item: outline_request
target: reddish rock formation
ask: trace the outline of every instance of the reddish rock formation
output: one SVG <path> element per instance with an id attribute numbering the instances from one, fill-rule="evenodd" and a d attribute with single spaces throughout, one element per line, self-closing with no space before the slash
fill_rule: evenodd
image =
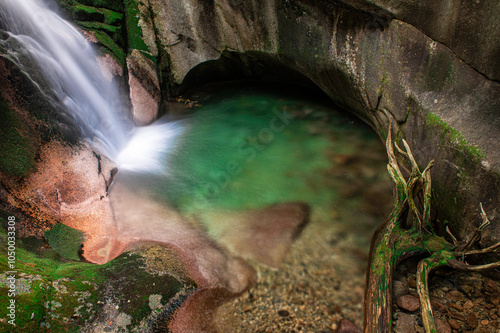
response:
<path id="1" fill-rule="evenodd" d="M 51 223 L 60 222 L 84 232 L 83 255 L 89 261 L 99 264 L 106 263 L 124 252 L 151 242 L 162 244 L 174 250 L 184 263 L 188 274 L 200 288 L 190 296 L 176 315 L 171 325 L 175 332 L 212 330 L 212 315 L 219 305 L 249 289 L 256 282 L 256 272 L 246 261 L 230 252 L 211 239 L 197 227 L 188 222 L 182 215 L 142 185 L 141 180 L 135 180 L 125 173 L 115 175 L 114 164 L 96 153 L 87 145 L 71 147 L 55 140 L 41 147 L 37 171 L 28 176 L 19 186 L 11 188 L 11 203 L 37 219 L 43 219 Z M 309 207 L 301 203 L 285 203 L 271 206 L 263 209 L 226 215 L 233 221 L 220 238 L 239 254 L 275 267 L 282 261 L 291 244 L 308 220 Z"/>
<path id="2" fill-rule="evenodd" d="M 156 73 L 156 67 L 154 63 L 137 50 L 133 50 L 131 54 L 127 58 L 127 64 L 129 80 L 130 97 L 132 104 L 132 108 L 131 113 L 134 123 L 139 126 L 147 125 L 153 122 L 157 117 L 159 109 L 160 97 L 160 90 L 158 77 Z"/>

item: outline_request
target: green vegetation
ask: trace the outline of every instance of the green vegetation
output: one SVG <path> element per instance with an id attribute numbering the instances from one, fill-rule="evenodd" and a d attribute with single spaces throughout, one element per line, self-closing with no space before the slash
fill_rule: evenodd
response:
<path id="1" fill-rule="evenodd" d="M 32 140 L 27 133 L 29 133 L 29 129 L 26 125 L 16 114 L 4 100 L 0 98 L 0 171 L 8 175 L 19 177 L 23 177 L 35 170 L 35 150 L 33 146 Z"/>
<path id="2" fill-rule="evenodd" d="M 64 4 L 65 3 L 73 4 L 78 3 L 89 6 L 99 8 L 103 8 L 119 12 L 123 11 L 123 0 L 58 0 Z"/>
<path id="3" fill-rule="evenodd" d="M 108 53 L 115 58 L 122 67 L 125 63 L 126 49 L 127 48 L 123 30 L 124 20 L 124 12 L 123 3 L 119 1 L 79 0 L 68 0 L 64 1 L 60 0 L 61 5 L 71 19 L 84 30 L 93 32 L 103 47 L 101 51 Z"/>
<path id="4" fill-rule="evenodd" d="M 89 30 L 106 30 L 113 33 L 118 32 L 122 29 L 121 28 L 105 24 L 106 23 L 96 22 L 77 22 L 80 26 Z"/>
<path id="5" fill-rule="evenodd" d="M 444 52 L 445 51 L 439 51 L 436 56 L 431 53 L 428 60 L 427 65 L 425 69 L 425 81 L 426 85 L 430 90 L 435 91 L 445 90 L 453 81 L 454 71 L 455 71 L 453 63 L 453 56 Z"/>
<path id="6" fill-rule="evenodd" d="M 162 273 L 161 283 L 158 283 L 158 274 L 144 270 L 145 255 L 141 253 L 124 254 L 104 265 L 97 265 L 75 261 L 63 260 L 55 254 L 53 249 L 47 249 L 43 241 L 24 238 L 16 238 L 16 257 L 14 269 L 8 266 L 7 249 L 7 235 L 4 229 L 0 227 L 0 271 L 4 274 L 0 274 L 0 299 L 1 317 L 6 319 L 5 312 L 11 298 L 7 297 L 9 290 L 6 272 L 16 270 L 16 289 L 18 293 L 14 298 L 16 306 L 16 327 L 4 322 L 0 322 L 0 331 L 16 333 L 33 332 L 78 332 L 86 322 L 95 320 L 103 309 L 105 302 L 109 301 L 116 305 L 120 312 L 132 317 L 132 327 L 151 314 L 148 304 L 148 299 L 151 294 L 160 294 L 165 304 L 185 285 L 174 278 Z M 68 228 L 59 226 L 57 232 L 61 240 L 67 238 Z M 0 223 L 5 224 L 7 219 L 0 216 Z"/>
<path id="7" fill-rule="evenodd" d="M 98 8 L 89 6 L 81 5 L 74 5 L 72 8 L 73 18 L 78 21 L 90 21 L 89 19 L 93 20 L 92 18 L 100 20 L 102 23 L 110 25 L 116 25 L 118 29 L 123 22 L 123 13 L 110 10 L 102 8 Z"/>
<path id="8" fill-rule="evenodd" d="M 83 239 L 83 233 L 80 231 L 69 227 L 61 223 L 57 223 L 53 228 L 49 230 L 44 233 L 46 237 L 51 248 L 53 249 L 64 258 L 66 259 L 78 261 L 79 257 L 78 253 L 80 249 Z"/>
<path id="9" fill-rule="evenodd" d="M 18 273 L 16 285 L 20 295 L 15 298 L 17 307 L 16 312 L 16 321 L 17 327 L 13 327 L 4 322 L 0 323 L 0 330 L 14 332 L 38 331 L 43 332 L 61 332 L 70 327 L 74 332 L 77 325 L 82 324 L 92 313 L 91 308 L 96 309 L 98 306 L 95 291 L 100 283 L 104 282 L 104 277 L 98 274 L 100 266 L 77 262 L 61 262 L 49 254 L 42 255 L 23 249 L 25 239 L 16 238 L 16 251 L 15 269 Z M 2 272 L 13 271 L 8 265 L 7 256 L 7 235 L 3 228 L 0 228 L 0 268 Z M 0 274 L 0 294 L 5 295 L 9 294 L 5 274 Z M 10 298 L 2 297 L 0 301 L 0 308 L 5 309 Z M 78 317 L 70 320 L 78 306 L 80 309 Z M 85 303 L 93 304 L 90 308 Z M 79 297 L 85 301 L 81 307 L 82 302 Z M 65 317 L 70 322 L 64 322 Z"/>
<path id="10" fill-rule="evenodd" d="M 143 34 L 142 30 L 139 24 L 140 15 L 139 4 L 137 0 L 127 0 L 123 1 L 117 0 L 112 1 L 96 0 L 58 0 L 68 17 L 84 30 L 92 32 L 102 46 L 100 47 L 100 51 L 104 53 L 108 53 L 123 67 L 125 63 L 127 52 L 131 49 L 137 49 L 154 62 L 157 63 L 157 58 L 151 55 L 148 47 L 142 38 Z"/>
<path id="11" fill-rule="evenodd" d="M 428 276 L 433 269 L 442 266 L 449 266 L 455 269 L 467 271 L 479 271 L 500 268 L 500 262 L 474 266 L 466 263 L 464 258 L 473 255 L 482 255 L 497 252 L 500 247 L 500 243 L 481 250 L 472 250 L 481 238 L 481 232 L 490 222 L 480 203 L 483 222 L 472 235 L 463 241 L 458 240 L 448 229 L 446 238 L 438 235 L 435 231 L 444 229 L 438 221 L 434 221 L 431 217 L 431 205 L 432 193 L 430 169 L 435 161 L 431 160 L 425 169 L 421 172 L 407 142 L 403 140 L 404 150 L 398 147 L 392 139 L 392 124 L 390 124 L 386 144 L 386 148 L 389 159 L 388 170 L 393 180 L 395 186 L 394 207 L 390 217 L 376 231 L 372 240 L 365 298 L 364 328 L 365 332 L 388 332 L 392 330 L 392 292 L 391 287 L 396 264 L 407 257 L 417 255 L 426 257 L 418 262 L 417 271 L 417 291 L 420 299 L 422 319 L 426 332 L 436 332 L 428 286 Z M 406 178 L 403 177 L 396 154 L 408 160 L 411 167 L 410 175 Z"/>
<path id="12" fill-rule="evenodd" d="M 143 40 L 143 33 L 139 23 L 140 14 L 137 1 L 133 0 L 124 0 L 125 7 L 126 25 L 127 29 L 128 43 L 128 49 L 136 49 L 143 52 L 146 55 L 151 56 L 149 53 L 149 49 Z"/>
<path id="13" fill-rule="evenodd" d="M 104 50 L 108 53 L 115 58 L 120 65 L 123 66 L 125 65 L 126 54 L 121 47 L 117 44 L 115 42 L 109 35 L 100 31 L 95 31 L 95 35 L 96 37 L 104 47 Z"/>
<path id="14" fill-rule="evenodd" d="M 474 146 L 467 142 L 467 141 L 460 132 L 445 122 L 441 120 L 438 116 L 432 113 L 428 113 L 426 121 L 426 125 L 434 130 L 430 131 L 434 133 L 438 130 L 441 136 L 442 145 L 456 145 L 459 150 L 462 154 L 464 158 L 475 161 L 479 163 L 485 158 L 485 154 L 477 147 Z"/>

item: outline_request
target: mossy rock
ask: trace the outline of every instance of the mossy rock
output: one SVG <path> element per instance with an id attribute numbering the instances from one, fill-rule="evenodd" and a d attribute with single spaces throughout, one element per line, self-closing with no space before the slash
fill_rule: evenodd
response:
<path id="1" fill-rule="evenodd" d="M 142 38 L 143 34 L 142 29 L 139 24 L 140 12 L 138 2 L 134 0 L 124 0 L 125 8 L 125 12 L 127 32 L 128 42 L 128 49 L 136 49 L 145 52 L 145 54 L 149 54 L 149 49 L 148 47 Z"/>
<path id="2" fill-rule="evenodd" d="M 59 0 L 60 4 L 67 16 L 83 29 L 94 33 L 99 42 L 103 46 L 99 49 L 104 53 L 110 53 L 121 66 L 125 66 L 125 57 L 127 46 L 127 42 L 123 28 L 124 20 L 124 7 L 122 1 L 75 0 Z"/>
<path id="3" fill-rule="evenodd" d="M 78 4 L 99 8 L 103 8 L 115 11 L 121 11 L 123 8 L 123 0 L 57 0 L 60 4 L 62 6 L 72 6 L 76 4 Z"/>
<path id="4" fill-rule="evenodd" d="M 0 171 L 8 175 L 18 177 L 23 177 L 35 170 L 35 150 L 32 138 L 30 136 L 26 123 L 21 120 L 13 109 L 4 100 L 0 98 Z"/>
<path id="5" fill-rule="evenodd" d="M 124 254 L 104 265 L 98 265 L 75 261 L 63 261 L 47 253 L 54 252 L 42 242 L 31 239 L 16 239 L 16 259 L 13 267 L 9 267 L 7 255 L 7 235 L 4 229 L 0 227 L 0 270 L 5 273 L 0 274 L 0 293 L 7 296 L 0 298 L 0 307 L 6 309 L 11 299 L 15 300 L 16 308 L 14 326 L 6 320 L 0 320 L 0 332 L 72 332 L 106 330 L 127 332 L 134 329 L 148 329 L 159 315 L 172 312 L 172 306 L 179 307 L 178 300 L 183 300 L 194 287 L 192 282 L 174 277 L 168 273 L 168 267 L 164 266 L 153 268 L 148 263 L 147 250 Z M 16 271 L 16 295 L 8 298 L 9 290 L 6 271 Z M 56 230 L 62 240 L 67 228 L 59 226 Z M 2 224 L 7 221 L 2 217 Z"/>
<path id="6" fill-rule="evenodd" d="M 458 151 L 462 160 L 466 163 L 472 161 L 473 161 L 479 164 L 486 157 L 479 147 L 476 147 L 467 142 L 467 141 L 461 133 L 443 121 L 435 114 L 429 113 L 427 116 L 426 124 L 430 129 L 429 133 L 439 133 L 443 146 L 454 144 L 458 146 Z"/>
<path id="7" fill-rule="evenodd" d="M 53 228 L 49 230 L 44 233 L 46 237 L 51 248 L 61 255 L 62 257 L 66 259 L 78 261 L 79 259 L 79 252 L 81 248 L 83 239 L 83 233 L 80 231 L 69 227 L 61 223 L 57 223 Z"/>

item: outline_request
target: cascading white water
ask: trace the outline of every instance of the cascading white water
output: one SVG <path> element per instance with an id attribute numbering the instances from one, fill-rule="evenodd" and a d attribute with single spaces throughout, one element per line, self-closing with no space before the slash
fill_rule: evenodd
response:
<path id="1" fill-rule="evenodd" d="M 64 109 L 67 115 L 73 118 L 83 135 L 121 167 L 126 169 L 158 172 L 161 168 L 160 161 L 181 129 L 179 124 L 167 123 L 159 124 L 146 128 L 136 129 L 125 115 L 123 99 L 116 87 L 105 79 L 97 61 L 96 54 L 90 45 L 77 29 L 54 12 L 42 0 L 0 0 L 0 26 L 6 31 L 0 40 L 0 51 L 13 62 L 42 90 L 49 88 L 48 96 L 53 96 L 53 102 Z M 142 149 L 133 149 L 138 139 L 141 143 Z M 134 135 L 139 137 L 131 140 Z"/>

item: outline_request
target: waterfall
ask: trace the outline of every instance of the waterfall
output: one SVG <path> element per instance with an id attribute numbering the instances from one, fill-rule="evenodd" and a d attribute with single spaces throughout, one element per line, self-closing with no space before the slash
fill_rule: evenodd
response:
<path id="1" fill-rule="evenodd" d="M 50 101 L 74 121 L 83 136 L 111 159 L 127 168 L 134 170 L 158 172 L 161 168 L 161 156 L 165 156 L 170 144 L 180 132 L 180 126 L 173 123 L 163 123 L 141 129 L 134 128 L 124 109 L 123 97 L 115 86 L 106 80 L 97 62 L 96 54 L 91 45 L 74 26 L 60 17 L 41 0 L 1 0 L 0 5 L 0 26 L 5 32 L 0 35 L 0 53 L 15 63 L 45 94 Z M 141 144 L 143 149 L 137 149 L 137 141 Z M 130 139 L 136 135 L 140 138 Z"/>

